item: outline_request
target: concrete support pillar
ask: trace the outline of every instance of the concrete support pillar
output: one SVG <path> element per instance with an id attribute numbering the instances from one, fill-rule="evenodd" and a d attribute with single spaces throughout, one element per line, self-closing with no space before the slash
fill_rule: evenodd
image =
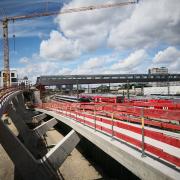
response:
<path id="1" fill-rule="evenodd" d="M 168 91 L 168 95 L 170 95 L 170 85 L 168 80 L 168 87 L 167 85 Z"/>
<path id="2" fill-rule="evenodd" d="M 111 89 L 111 85 L 109 81 L 109 92 L 111 92 L 110 87 Z"/>
<path id="3" fill-rule="evenodd" d="M 41 137 L 37 135 L 39 134 L 32 133 L 32 132 L 28 127 L 25 122 L 21 117 L 19 113 L 17 113 L 11 106 L 8 110 L 8 112 L 9 116 L 17 129 L 19 133 L 19 137 L 23 140 L 24 144 L 31 152 L 34 156 L 38 156 L 38 152 L 37 148 L 38 144 L 41 140 Z"/>
<path id="4" fill-rule="evenodd" d="M 89 85 L 90 86 L 88 83 L 88 94 L 91 92 L 89 91 L 90 89 Z"/>
<path id="5" fill-rule="evenodd" d="M 38 123 L 47 117 L 47 115 L 43 113 L 32 117 L 32 122 L 37 123 Z"/>
<path id="6" fill-rule="evenodd" d="M 18 106 L 16 106 L 13 104 L 9 104 L 8 108 L 8 112 L 9 116 L 13 122 L 17 129 L 19 133 L 20 138 L 24 141 L 25 146 L 34 154 L 32 155 L 38 156 L 38 151 L 37 147 L 41 141 L 42 137 L 48 130 L 54 126 L 57 122 L 54 118 L 41 125 L 33 130 L 29 129 L 29 128 L 24 120 L 21 115 L 24 112 L 20 112 Z M 41 120 L 48 115 L 44 114 L 44 113 L 37 116 L 37 120 Z M 13 100 L 11 101 L 17 103 L 15 102 L 17 101 Z"/>
<path id="7" fill-rule="evenodd" d="M 25 111 L 26 110 L 24 98 L 23 94 L 18 94 L 17 96 L 17 100 L 20 107 L 21 105 L 21 108 Z"/>
<path id="8" fill-rule="evenodd" d="M 0 122 L 0 141 L 3 147 L 15 165 L 15 166 L 22 177 L 23 179 L 28 180 L 37 180 L 41 179 L 46 180 L 50 180 L 63 179 L 58 175 L 57 171 L 59 167 L 64 161 L 67 157 L 72 151 L 78 143 L 80 139 L 79 135 L 73 130 L 61 141 L 42 158 L 40 159 L 36 159 L 31 153 L 14 134 L 9 130 L 8 126 L 4 124 L 4 123 L 1 119 Z"/>
<path id="9" fill-rule="evenodd" d="M 79 135 L 73 130 L 71 130 L 71 132 L 67 135 L 50 151 L 46 154 L 44 161 L 46 162 L 46 161 L 53 165 L 54 168 L 57 169 L 58 169 L 65 160 L 76 146 L 79 143 L 80 139 Z"/>
<path id="10" fill-rule="evenodd" d="M 141 95 L 144 96 L 144 86 L 142 86 L 141 89 Z"/>
<path id="11" fill-rule="evenodd" d="M 16 98 L 12 99 L 12 102 L 15 108 L 16 108 L 16 112 L 19 114 L 21 114 L 21 118 L 26 122 L 31 122 L 32 120 L 32 113 L 28 111 L 23 107 L 22 107 L 20 103 L 19 105 L 18 98 L 18 97 L 14 97 Z"/>
<path id="12" fill-rule="evenodd" d="M 38 136 L 43 136 L 46 132 L 57 124 L 57 120 L 54 118 L 51 119 L 46 122 L 45 122 L 39 126 L 33 129 L 33 133 L 40 135 Z"/>
<path id="13" fill-rule="evenodd" d="M 77 96 L 77 99 L 79 99 L 79 85 L 77 80 L 76 84 L 77 88 L 76 92 Z"/>
<path id="14" fill-rule="evenodd" d="M 129 90 L 130 86 L 129 88 L 129 81 L 127 81 L 127 98 L 130 99 Z"/>

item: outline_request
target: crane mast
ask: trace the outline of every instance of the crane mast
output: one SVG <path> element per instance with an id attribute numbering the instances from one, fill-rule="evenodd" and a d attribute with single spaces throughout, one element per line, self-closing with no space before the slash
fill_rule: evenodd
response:
<path id="1" fill-rule="evenodd" d="M 4 72 L 2 74 L 3 82 L 3 86 L 5 87 L 9 87 L 10 85 L 10 75 L 9 60 L 9 48 L 8 33 L 8 20 L 4 19 L 6 20 L 3 20 L 3 42 L 4 58 Z"/>
<path id="2" fill-rule="evenodd" d="M 89 11 L 99 9 L 103 9 L 110 8 L 119 7 L 132 4 L 138 3 L 138 0 L 136 1 L 131 1 L 118 3 L 110 4 L 105 4 L 95 5 L 83 7 L 67 9 L 63 9 L 65 10 L 59 12 L 59 11 L 39 13 L 33 13 L 33 14 L 17 16 L 7 17 L 1 20 L 0 21 L 2 22 L 3 26 L 3 43 L 4 61 L 3 59 L 4 65 L 4 71 L 2 76 L 3 80 L 3 87 L 9 87 L 10 85 L 10 77 L 9 58 L 9 49 L 8 30 L 8 22 L 11 21 L 17 20 L 28 19 L 39 17 L 50 16 L 61 14 L 65 14 L 77 12 Z"/>

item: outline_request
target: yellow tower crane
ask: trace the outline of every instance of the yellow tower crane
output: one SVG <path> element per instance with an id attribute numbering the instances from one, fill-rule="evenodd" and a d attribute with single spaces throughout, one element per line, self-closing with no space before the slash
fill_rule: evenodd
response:
<path id="1" fill-rule="evenodd" d="M 32 13 L 34 14 L 16 16 L 6 17 L 1 20 L 3 29 L 3 44 L 4 60 L 3 58 L 4 66 L 4 72 L 2 77 L 3 79 L 3 86 L 5 87 L 9 87 L 10 85 L 10 76 L 9 57 L 9 49 L 8 30 L 8 22 L 11 21 L 20 20 L 36 18 L 36 17 L 51 16 L 61 14 L 66 14 L 71 13 L 84 11 L 88 11 L 100 9 L 112 8 L 124 6 L 132 4 L 138 3 L 138 0 L 134 1 L 132 1 L 117 3 L 93 5 L 89 6 L 75 8 L 65 9 L 61 11 L 48 12 L 38 13 Z"/>

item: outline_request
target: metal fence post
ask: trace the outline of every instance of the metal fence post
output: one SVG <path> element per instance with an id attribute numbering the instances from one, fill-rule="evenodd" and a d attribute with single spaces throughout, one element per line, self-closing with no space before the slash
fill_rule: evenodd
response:
<path id="1" fill-rule="evenodd" d="M 94 128 L 96 132 L 96 106 L 93 107 L 95 107 L 94 110 Z"/>
<path id="2" fill-rule="evenodd" d="M 144 140 L 144 108 L 142 108 L 141 111 L 141 116 L 142 130 L 142 153 L 141 157 L 145 157 L 145 153 Z"/>
<path id="3" fill-rule="evenodd" d="M 66 117 L 67 115 L 67 110 L 68 108 L 66 104 L 66 106 Z"/>
<path id="4" fill-rule="evenodd" d="M 112 121 L 112 140 L 114 137 L 114 112 L 113 112 L 111 117 Z"/>
<path id="5" fill-rule="evenodd" d="M 75 108 L 76 112 L 76 121 L 78 121 L 77 118 L 77 107 Z"/>
<path id="6" fill-rule="evenodd" d="M 70 108 L 70 118 L 72 113 L 71 112 L 71 105 Z"/>
<path id="7" fill-rule="evenodd" d="M 84 117 L 83 115 L 84 122 L 84 126 L 85 124 L 85 111 L 83 107 L 83 113 Z"/>

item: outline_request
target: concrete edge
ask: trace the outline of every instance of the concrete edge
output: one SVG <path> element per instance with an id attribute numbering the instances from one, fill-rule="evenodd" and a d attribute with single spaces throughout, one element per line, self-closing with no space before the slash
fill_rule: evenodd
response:
<path id="1" fill-rule="evenodd" d="M 101 149 L 113 158 L 132 172 L 140 178 L 143 179 L 150 179 L 148 180 L 160 179 L 164 180 L 165 179 L 179 179 L 180 173 L 169 167 L 149 157 L 141 158 L 141 153 L 127 146 L 126 145 L 114 140 L 114 141 L 109 137 L 99 132 L 93 130 L 93 129 L 83 125 L 67 117 L 65 117 L 54 112 L 40 109 L 35 109 L 40 112 L 45 113 L 51 116 L 64 123 L 72 128 L 77 132 L 83 136 Z"/>

